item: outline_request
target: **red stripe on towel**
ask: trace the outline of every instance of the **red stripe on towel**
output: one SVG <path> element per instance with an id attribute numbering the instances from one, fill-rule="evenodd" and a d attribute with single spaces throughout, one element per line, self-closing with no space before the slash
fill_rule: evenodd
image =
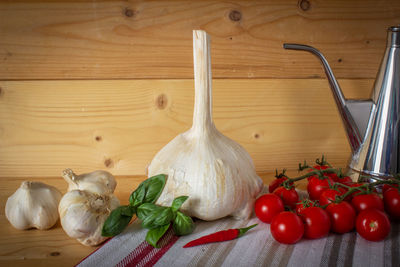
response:
<path id="1" fill-rule="evenodd" d="M 174 235 L 173 236 L 167 245 L 158 250 L 158 251 L 151 259 L 146 265 L 147 266 L 152 266 L 156 264 L 161 258 L 175 243 L 179 238 L 178 236 Z"/>
<path id="2" fill-rule="evenodd" d="M 173 245 L 179 238 L 178 236 L 175 236 L 173 230 L 170 228 L 167 232 L 161 239 L 159 242 L 161 248 L 155 248 L 150 245 L 145 241 L 143 242 L 128 255 L 115 266 L 121 267 L 146 266 L 153 266 Z"/>

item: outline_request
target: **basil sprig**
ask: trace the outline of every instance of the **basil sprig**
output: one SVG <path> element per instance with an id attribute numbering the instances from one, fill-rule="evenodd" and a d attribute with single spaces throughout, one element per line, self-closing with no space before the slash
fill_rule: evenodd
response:
<path id="1" fill-rule="evenodd" d="M 174 199 L 170 208 L 154 204 L 160 195 L 165 185 L 166 179 L 165 175 L 161 174 L 149 178 L 140 184 L 138 188 L 130 195 L 129 205 L 125 206 L 121 206 L 112 211 L 102 227 L 102 236 L 114 236 L 122 232 L 129 223 L 135 214 L 142 222 L 142 227 L 149 230 L 146 236 L 146 241 L 153 246 L 157 248 L 157 243 L 171 225 L 177 235 L 186 235 L 192 233 L 194 229 L 194 224 L 192 219 L 178 210 L 189 196 L 181 196 Z"/>

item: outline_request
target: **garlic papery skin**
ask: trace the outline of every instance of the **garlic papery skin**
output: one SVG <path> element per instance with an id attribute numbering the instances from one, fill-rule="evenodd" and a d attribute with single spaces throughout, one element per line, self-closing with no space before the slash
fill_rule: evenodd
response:
<path id="1" fill-rule="evenodd" d="M 97 170 L 92 172 L 79 175 L 75 174 L 71 169 L 65 169 L 62 173 L 62 177 L 66 180 L 69 186 L 68 191 L 74 190 L 76 189 L 90 191 L 94 193 L 102 195 L 105 194 L 112 194 L 114 191 L 117 183 L 113 175 L 106 171 L 101 170 Z"/>
<path id="2" fill-rule="evenodd" d="M 6 217 L 11 224 L 16 228 L 22 230 L 24 229 L 35 228 L 42 230 L 51 228 L 57 221 L 59 217 L 58 212 L 58 205 L 62 196 L 61 192 L 59 190 L 52 186 L 39 182 L 24 181 L 14 194 L 9 197 L 6 203 L 5 212 Z"/>
<path id="3" fill-rule="evenodd" d="M 102 228 L 105 221 L 111 212 L 120 205 L 119 201 L 113 194 L 117 183 L 114 177 L 111 173 L 105 171 L 99 170 L 84 174 L 78 175 L 74 173 L 71 169 L 67 169 L 62 172 L 62 175 L 69 185 L 67 193 L 62 198 L 59 204 L 58 210 L 60 217 L 61 224 L 65 232 L 71 237 L 76 239 L 81 243 L 88 246 L 96 246 L 108 238 L 101 235 Z"/>
<path id="4" fill-rule="evenodd" d="M 167 174 L 168 178 L 165 186 L 156 204 L 169 206 L 175 197 L 183 195 L 190 196 L 187 200 L 180 209 L 187 215 L 208 221 L 218 219 L 230 215 L 238 219 L 248 219 L 252 213 L 255 200 L 263 187 L 263 181 L 257 176 L 253 162 L 250 156 L 244 148 L 218 131 L 212 120 L 211 60 L 210 55 L 210 39 L 205 31 L 193 31 L 195 87 L 195 103 L 192 129 L 176 137 L 158 152 L 149 166 L 148 173 L 149 177 L 159 174 Z"/>
<path id="5" fill-rule="evenodd" d="M 96 246 L 108 238 L 101 235 L 102 228 L 104 223 L 111 211 L 118 207 L 120 204 L 119 200 L 112 194 L 100 195 L 89 191 L 79 190 L 73 190 L 66 193 L 61 200 L 59 206 L 59 212 L 61 220 L 61 224 L 65 232 L 71 237 L 76 239 L 81 243 L 88 246 Z"/>

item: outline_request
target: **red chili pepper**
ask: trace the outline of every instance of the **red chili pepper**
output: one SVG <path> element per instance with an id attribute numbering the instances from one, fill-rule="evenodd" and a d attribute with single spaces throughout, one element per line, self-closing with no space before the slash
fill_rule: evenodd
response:
<path id="1" fill-rule="evenodd" d="M 231 229 L 220 231 L 201 237 L 190 242 L 183 246 L 185 248 L 215 242 L 219 242 L 231 240 L 238 238 L 245 234 L 247 231 L 256 226 L 258 225 L 256 224 L 250 226 L 245 228 Z"/>

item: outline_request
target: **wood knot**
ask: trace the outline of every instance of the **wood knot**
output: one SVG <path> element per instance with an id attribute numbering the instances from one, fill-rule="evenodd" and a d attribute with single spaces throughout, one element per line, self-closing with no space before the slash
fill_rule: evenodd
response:
<path id="1" fill-rule="evenodd" d="M 340 59 L 339 57 L 338 62 L 341 63 L 342 61 L 341 57 Z"/>
<path id="2" fill-rule="evenodd" d="M 242 16 L 241 12 L 236 10 L 232 10 L 229 14 L 229 16 L 230 20 L 235 21 L 239 21 L 241 20 Z"/>
<path id="3" fill-rule="evenodd" d="M 370 41 L 368 40 L 366 40 L 366 44 L 370 44 Z"/>
<path id="4" fill-rule="evenodd" d="M 133 10 L 129 8 L 125 8 L 124 13 L 125 16 L 128 17 L 133 17 L 135 13 L 134 10 Z"/>
<path id="5" fill-rule="evenodd" d="M 101 136 L 97 136 L 96 135 L 95 140 L 99 142 L 102 141 L 102 137 Z"/>
<path id="6" fill-rule="evenodd" d="M 255 133 L 254 136 L 255 139 L 257 139 L 261 136 L 257 133 Z"/>
<path id="7" fill-rule="evenodd" d="M 59 256 L 61 253 L 57 251 L 53 252 L 52 253 L 51 251 L 50 256 Z"/>
<path id="8" fill-rule="evenodd" d="M 167 96 L 164 94 L 162 94 L 158 96 L 156 100 L 156 105 L 158 109 L 165 109 L 167 105 L 168 99 L 167 101 Z"/>
<path id="9" fill-rule="evenodd" d="M 107 159 L 104 161 L 104 165 L 108 168 L 112 168 L 114 165 L 114 163 L 112 159 Z"/>
<path id="10" fill-rule="evenodd" d="M 310 1 L 306 0 L 300 0 L 299 3 L 299 8 L 300 6 L 301 10 L 306 11 L 310 10 L 311 6 L 311 5 Z"/>

